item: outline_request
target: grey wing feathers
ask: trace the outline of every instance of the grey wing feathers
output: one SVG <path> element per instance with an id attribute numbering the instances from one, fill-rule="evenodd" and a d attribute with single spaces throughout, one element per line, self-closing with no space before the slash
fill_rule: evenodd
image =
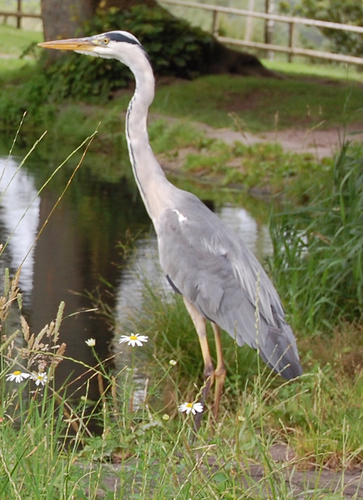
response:
<path id="1" fill-rule="evenodd" d="M 162 267 L 173 287 L 189 300 L 206 318 L 216 323 L 234 337 L 238 345 L 247 344 L 256 349 L 267 364 L 287 379 L 293 378 L 300 375 L 302 371 L 299 361 L 295 338 L 290 327 L 284 320 L 284 313 L 277 293 L 262 267 L 254 256 L 232 230 L 224 225 L 221 220 L 198 199 L 189 193 L 184 192 L 179 211 L 177 201 L 174 209 L 164 209 L 160 216 L 158 231 L 159 254 Z"/>

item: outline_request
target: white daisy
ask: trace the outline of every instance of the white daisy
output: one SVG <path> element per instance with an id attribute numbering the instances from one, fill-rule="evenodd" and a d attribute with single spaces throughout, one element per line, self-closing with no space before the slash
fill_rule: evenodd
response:
<path id="1" fill-rule="evenodd" d="M 88 345 L 86 346 L 93 347 L 96 345 L 96 340 L 93 338 L 90 338 L 84 342 Z"/>
<path id="2" fill-rule="evenodd" d="M 200 403 L 183 403 L 183 404 L 179 406 L 178 411 L 181 412 L 186 412 L 187 416 L 190 412 L 191 413 L 194 415 L 198 412 L 199 413 L 203 411 L 203 405 Z"/>
<path id="3" fill-rule="evenodd" d="M 48 377 L 46 373 L 44 372 L 39 372 L 37 373 L 33 373 L 32 376 L 32 380 L 34 380 L 36 385 L 38 386 L 41 385 L 45 386 L 48 380 Z"/>
<path id="4" fill-rule="evenodd" d="M 133 347 L 134 347 L 135 345 L 140 347 L 144 344 L 142 343 L 148 342 L 148 336 L 141 335 L 137 333 L 135 334 L 131 333 L 128 337 L 127 335 L 122 335 L 119 341 L 119 343 L 126 343 L 126 342 Z"/>
<path id="5" fill-rule="evenodd" d="M 16 383 L 20 383 L 24 380 L 30 377 L 30 374 L 28 373 L 24 373 L 17 370 L 10 374 L 6 375 L 6 380 L 9 381 L 15 381 Z"/>

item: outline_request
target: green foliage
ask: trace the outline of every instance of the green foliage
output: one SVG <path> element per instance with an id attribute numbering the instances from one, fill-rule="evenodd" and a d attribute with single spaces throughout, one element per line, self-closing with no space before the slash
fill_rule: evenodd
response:
<path id="1" fill-rule="evenodd" d="M 122 11 L 117 8 L 111 8 L 107 10 L 100 10 L 92 21 L 86 23 L 82 32 L 82 36 L 89 36 L 117 29 L 132 32 L 144 46 L 152 61 L 155 74 L 159 76 L 168 75 L 189 78 L 199 73 L 211 44 L 211 37 L 198 28 L 193 28 L 185 21 L 174 17 L 164 9 L 160 7 L 149 8 L 143 5 L 133 6 L 129 11 Z M 71 95 L 76 98 L 95 95 L 108 96 L 111 91 L 121 87 L 125 87 L 132 78 L 129 70 L 117 61 L 101 59 L 85 58 L 73 53 L 60 58 L 47 68 L 47 74 L 55 91 L 64 96 Z"/>
<path id="2" fill-rule="evenodd" d="M 23 83 L 21 86 L 12 84 L 6 85 L 5 90 L 0 96 L 0 105 L 1 123 L 5 128 L 17 127 L 22 116 L 25 112 L 29 114 L 33 123 L 38 124 L 48 123 L 55 116 L 55 109 L 49 98 L 49 86 L 46 75 L 41 73 L 35 74 L 32 73 L 31 78 Z"/>
<path id="3" fill-rule="evenodd" d="M 294 314 L 294 321 L 302 329 L 312 331 L 316 329 L 332 329 L 341 317 L 350 321 L 360 321 L 363 311 L 363 166 L 362 149 L 344 145 L 335 162 L 333 174 L 330 184 L 309 207 L 291 210 L 273 217 L 271 232 L 274 245 L 274 254 L 272 270 L 278 288 L 286 297 Z"/>
<path id="4" fill-rule="evenodd" d="M 202 138 L 195 135 L 195 140 L 189 144 L 195 147 L 193 152 L 189 149 L 184 158 L 179 145 L 171 151 L 173 161 L 178 161 L 178 156 L 181 156 L 182 168 L 186 172 L 216 181 L 226 186 L 236 185 L 246 190 L 252 190 L 263 193 L 270 194 L 284 193 L 288 198 L 299 203 L 306 202 L 320 191 L 329 177 L 332 167 L 332 160 L 326 159 L 319 161 L 313 158 L 312 154 L 298 154 L 290 152 L 285 152 L 280 144 L 259 142 L 252 145 L 245 145 L 237 141 L 233 145 L 229 145 L 222 141 L 215 139 Z M 311 185 L 311 175 L 315 175 L 315 184 Z"/>
<path id="5" fill-rule="evenodd" d="M 310 18 L 326 21 L 346 24 L 350 24 L 354 26 L 363 26 L 363 4 L 361 0 L 302 0 L 295 9 L 295 13 Z M 342 53 L 361 57 L 363 54 L 363 39 L 361 34 L 342 30 L 335 30 L 323 28 L 319 28 L 324 35 L 331 41 L 334 52 Z"/>
<path id="6" fill-rule="evenodd" d="M 168 123 L 168 120 L 160 119 L 149 125 L 149 137 L 153 150 L 156 154 L 169 151 L 173 151 L 173 157 L 177 156 L 177 151 L 174 151 L 185 147 L 196 146 L 198 147 L 205 137 L 205 134 L 195 126 L 191 125 L 189 121 L 176 120 L 175 123 Z"/>

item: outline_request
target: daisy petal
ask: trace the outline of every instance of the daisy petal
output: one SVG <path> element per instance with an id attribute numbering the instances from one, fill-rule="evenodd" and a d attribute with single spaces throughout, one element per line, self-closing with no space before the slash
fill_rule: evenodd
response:
<path id="1" fill-rule="evenodd" d="M 200 403 L 195 403 L 192 410 L 193 414 L 199 413 L 203 412 L 203 405 Z"/>
<path id="2" fill-rule="evenodd" d="M 200 403 L 188 403 L 186 402 L 179 406 L 178 411 L 181 412 L 185 412 L 188 416 L 191 412 L 194 416 L 197 412 L 199 413 L 203 411 L 203 405 Z"/>
<path id="3" fill-rule="evenodd" d="M 128 337 L 127 335 L 122 335 L 119 341 L 119 343 L 127 343 L 127 344 L 132 346 L 133 347 L 137 346 L 141 347 L 144 343 L 148 341 L 148 337 L 137 333 L 135 334 L 131 333 Z"/>
<path id="4" fill-rule="evenodd" d="M 24 380 L 30 377 L 30 374 L 28 373 L 24 373 L 17 370 L 12 373 L 6 375 L 6 381 L 17 382 L 15 383 L 20 383 Z"/>
<path id="5" fill-rule="evenodd" d="M 48 377 L 46 373 L 44 372 L 40 372 L 32 374 L 32 379 L 36 382 L 34 383 L 38 386 L 40 385 L 45 386 L 48 380 Z"/>

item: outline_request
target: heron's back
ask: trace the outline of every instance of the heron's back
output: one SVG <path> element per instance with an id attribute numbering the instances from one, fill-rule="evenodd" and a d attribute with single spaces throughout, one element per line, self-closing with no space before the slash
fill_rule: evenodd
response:
<path id="1" fill-rule="evenodd" d="M 268 365 L 287 379 L 298 377 L 302 372 L 296 345 L 296 341 L 290 326 L 285 322 L 283 309 L 277 293 L 266 273 L 254 255 L 247 249 L 242 240 L 197 198 L 186 192 L 181 192 L 182 199 L 179 204 L 177 199 L 174 208 L 165 208 L 160 216 L 158 234 L 160 260 L 165 273 L 175 288 L 184 296 L 208 319 L 216 323 L 233 337 L 239 346 L 245 343 L 258 350 L 261 356 Z"/>

